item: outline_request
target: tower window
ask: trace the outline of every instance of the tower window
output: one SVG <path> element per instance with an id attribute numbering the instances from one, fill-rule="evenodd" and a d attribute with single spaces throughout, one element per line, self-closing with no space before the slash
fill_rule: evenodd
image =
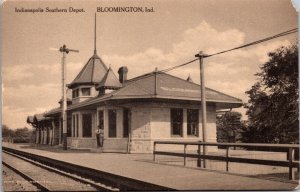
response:
<path id="1" fill-rule="evenodd" d="M 79 95 L 79 90 L 77 89 L 75 90 L 73 90 L 72 93 L 72 98 L 77 98 Z"/>
<path id="2" fill-rule="evenodd" d="M 90 96 L 91 95 L 90 88 L 82 88 L 81 90 L 82 92 L 82 96 Z"/>

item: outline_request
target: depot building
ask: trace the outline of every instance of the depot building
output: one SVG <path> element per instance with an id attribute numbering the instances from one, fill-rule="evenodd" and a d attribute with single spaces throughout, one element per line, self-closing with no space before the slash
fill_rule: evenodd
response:
<path id="1" fill-rule="evenodd" d="M 94 53 L 81 70 L 76 77 L 67 87 L 72 90 L 72 95 L 67 101 L 67 143 L 68 147 L 77 148 L 86 148 L 93 149 L 97 148 L 96 137 L 95 131 L 99 127 L 104 127 L 104 142 L 103 151 L 115 152 L 144 153 L 151 153 L 153 149 L 153 142 L 162 140 L 166 141 L 202 141 L 202 123 L 201 98 L 200 85 L 193 83 L 190 77 L 186 79 L 182 79 L 163 72 L 156 71 L 149 73 L 130 79 L 126 78 L 131 71 L 125 66 L 118 69 L 117 74 L 109 67 L 106 65 L 98 55 L 95 47 Z M 62 122 L 62 101 L 58 107 L 44 113 L 28 116 L 27 120 L 36 130 L 36 144 L 58 145 L 62 144 L 63 133 Z M 216 142 L 216 110 L 235 108 L 242 106 L 242 101 L 236 98 L 206 87 L 207 117 L 207 142 Z"/>

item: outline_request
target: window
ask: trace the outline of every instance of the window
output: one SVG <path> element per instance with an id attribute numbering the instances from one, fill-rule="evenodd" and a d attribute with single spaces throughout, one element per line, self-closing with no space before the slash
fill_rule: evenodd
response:
<path id="1" fill-rule="evenodd" d="M 104 129 L 104 115 L 103 111 L 98 111 L 98 126 L 100 129 Z"/>
<path id="2" fill-rule="evenodd" d="M 72 135 L 72 117 L 73 116 L 69 115 L 67 117 L 67 137 L 71 137 Z"/>
<path id="3" fill-rule="evenodd" d="M 130 116 L 129 109 L 124 109 L 123 112 L 123 137 L 128 137 L 129 135 L 129 123 L 130 119 L 129 114 Z"/>
<path id="4" fill-rule="evenodd" d="M 86 137 L 92 137 L 92 115 L 90 114 L 82 114 L 82 121 L 83 135 L 81 136 Z"/>
<path id="5" fill-rule="evenodd" d="M 75 120 L 76 116 L 74 115 L 72 115 L 72 137 L 75 137 Z"/>
<path id="6" fill-rule="evenodd" d="M 183 120 L 183 109 L 171 109 L 171 134 L 174 135 L 182 136 Z"/>
<path id="7" fill-rule="evenodd" d="M 73 90 L 72 93 L 72 98 L 77 98 L 79 95 L 79 89 L 75 89 L 77 90 Z"/>
<path id="8" fill-rule="evenodd" d="M 83 88 L 81 90 L 82 92 L 82 96 L 90 96 L 91 92 L 90 94 L 90 88 Z"/>
<path id="9" fill-rule="evenodd" d="M 108 110 L 109 120 L 109 137 L 116 137 L 116 110 Z"/>
<path id="10" fill-rule="evenodd" d="M 199 117 L 199 113 L 198 109 L 187 109 L 187 135 L 191 135 L 198 136 Z"/>
<path id="11" fill-rule="evenodd" d="M 76 137 L 80 136 L 79 135 L 79 116 L 80 115 L 76 114 Z"/>

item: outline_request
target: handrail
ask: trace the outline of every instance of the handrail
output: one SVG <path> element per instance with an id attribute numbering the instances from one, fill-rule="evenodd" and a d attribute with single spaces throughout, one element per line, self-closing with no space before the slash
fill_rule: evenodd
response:
<path id="1" fill-rule="evenodd" d="M 245 163 L 252 164 L 269 165 L 276 166 L 289 167 L 289 179 L 292 180 L 294 179 L 294 173 L 293 169 L 296 168 L 299 173 L 299 165 L 300 167 L 299 161 L 294 161 L 295 150 L 299 151 L 299 145 L 293 144 L 271 144 L 249 143 L 224 143 L 202 142 L 200 141 L 196 142 L 186 141 L 188 142 L 182 141 L 154 141 L 153 156 L 153 160 L 156 161 L 156 155 L 164 155 L 175 156 L 184 158 L 184 165 L 186 165 L 186 157 L 199 159 L 197 165 L 201 168 L 201 159 L 203 160 L 207 159 L 212 160 L 218 160 L 226 162 L 226 171 L 229 172 L 229 162 Z M 280 150 L 282 152 L 286 152 L 287 154 L 288 160 L 285 161 L 281 160 L 273 160 L 257 159 L 237 157 L 230 157 L 229 154 L 230 147 L 242 147 L 250 149 L 267 149 L 271 151 L 276 151 Z M 221 146 L 225 147 L 226 151 L 226 156 L 216 155 L 207 155 L 201 154 L 201 146 Z M 183 145 L 184 149 L 183 153 L 177 152 L 157 151 L 157 144 L 178 145 Z M 196 154 L 187 153 L 187 145 L 194 145 L 198 146 L 198 150 Z"/>
<path id="2" fill-rule="evenodd" d="M 272 148 L 286 148 L 284 149 L 290 148 L 299 149 L 299 145 L 297 144 L 274 144 L 256 143 L 223 143 L 207 142 L 197 141 L 199 142 L 187 141 L 154 141 L 154 143 L 159 144 L 176 144 L 180 145 L 184 144 L 191 145 L 196 145 L 213 146 L 220 146 L 239 147 L 250 147 L 248 148 L 256 147 L 263 148 L 267 147 Z"/>

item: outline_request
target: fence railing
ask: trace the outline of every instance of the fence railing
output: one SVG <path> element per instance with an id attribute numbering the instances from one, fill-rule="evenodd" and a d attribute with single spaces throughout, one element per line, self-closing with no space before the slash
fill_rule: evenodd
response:
<path id="1" fill-rule="evenodd" d="M 289 179 L 293 181 L 295 177 L 294 175 L 294 171 L 295 167 L 299 173 L 299 160 L 295 161 L 295 150 L 299 159 L 299 145 L 293 144 L 266 144 L 232 143 L 223 143 L 201 142 L 188 142 L 166 141 L 155 141 L 154 143 L 153 156 L 153 160 L 156 161 L 156 156 L 159 155 L 175 156 L 179 157 L 183 157 L 185 166 L 187 163 L 187 158 L 197 158 L 197 166 L 205 168 L 205 163 L 200 163 L 206 160 L 217 160 L 226 162 L 226 171 L 229 171 L 229 162 L 243 163 L 250 164 L 269 165 L 273 166 L 288 167 L 289 169 Z M 230 156 L 230 151 L 229 153 L 231 147 L 235 147 L 244 148 L 248 150 L 270 151 L 281 152 L 287 152 L 287 160 L 274 160 L 258 159 L 238 157 L 234 157 Z M 225 155 L 213 155 L 209 153 L 204 155 L 201 151 L 201 147 L 202 148 L 208 146 L 216 146 L 224 148 L 226 151 Z M 163 151 L 157 150 L 157 145 L 183 145 L 183 152 L 177 152 Z M 193 153 L 187 153 L 187 146 L 198 146 L 197 154 Z"/>

